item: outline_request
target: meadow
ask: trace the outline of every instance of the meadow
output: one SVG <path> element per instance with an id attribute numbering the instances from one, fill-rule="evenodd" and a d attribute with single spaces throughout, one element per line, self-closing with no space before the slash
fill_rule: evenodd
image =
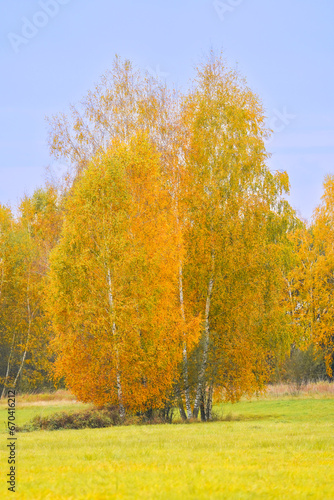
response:
<path id="1" fill-rule="evenodd" d="M 221 415 L 222 420 L 205 423 L 128 426 L 97 429 L 38 431 L 17 434 L 17 490 L 15 494 L 6 491 L 5 475 L 8 471 L 6 444 L 7 435 L 5 424 L 7 413 L 6 401 L 1 402 L 1 446 L 0 450 L 1 470 L 0 498 L 32 499 L 165 499 L 334 499 L 334 403 L 333 384 L 317 384 L 297 394 L 283 386 L 272 387 L 266 395 L 232 404 L 215 406 L 215 413 Z M 45 415 L 62 410 L 76 410 L 89 406 L 76 402 L 66 392 L 57 395 L 19 396 L 17 407 L 17 424 L 22 425 L 38 414 Z"/>

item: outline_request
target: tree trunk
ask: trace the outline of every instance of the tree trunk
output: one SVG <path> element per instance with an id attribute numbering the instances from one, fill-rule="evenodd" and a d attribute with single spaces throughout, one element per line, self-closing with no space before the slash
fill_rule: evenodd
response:
<path id="1" fill-rule="evenodd" d="M 175 393 L 177 397 L 177 402 L 180 413 L 181 418 L 184 422 L 185 421 L 187 420 L 187 416 L 185 412 L 182 398 L 179 384 L 176 385 Z"/>
<path id="2" fill-rule="evenodd" d="M 178 402 L 179 412 L 180 410 L 180 415 L 182 420 L 185 421 L 187 420 L 187 416 L 184 410 L 184 408 L 183 403 L 181 398 Z"/>
<path id="3" fill-rule="evenodd" d="M 213 382 L 211 381 L 208 392 L 206 404 L 206 420 L 208 421 L 212 420 L 212 406 L 213 388 Z"/>
<path id="4" fill-rule="evenodd" d="M 10 364 L 15 338 L 15 332 L 13 335 L 10 351 L 8 358 L 6 370 L 5 380 L 4 381 L 3 388 L 0 399 L 2 399 L 5 395 L 7 382 L 9 374 Z M 2 295 L 2 290 L 4 279 L 4 267 L 2 266 L 1 276 L 0 295 L 0 300 Z M 3 259 L 0 259 L 0 264 L 3 264 Z"/>
<path id="5" fill-rule="evenodd" d="M 120 417 L 123 419 L 125 416 L 125 409 L 123 403 L 123 397 L 121 379 L 121 374 L 119 364 L 120 366 L 119 359 L 119 353 L 117 343 L 117 337 L 116 324 L 113 318 L 112 327 L 112 331 L 114 342 L 115 349 L 116 369 L 116 383 Z M 111 275 L 109 267 L 108 269 L 108 294 L 110 310 L 112 315 L 112 317 L 114 313 L 113 308 L 113 300 L 111 280 Z"/>
<path id="6" fill-rule="evenodd" d="M 31 329 L 32 318 L 30 306 L 29 295 L 29 284 L 30 274 L 28 278 L 27 293 L 27 303 L 28 323 L 28 330 L 24 353 L 23 354 L 19 369 L 13 384 L 13 387 L 15 387 L 22 370 L 26 356 L 30 337 Z"/>
<path id="7" fill-rule="evenodd" d="M 188 368 L 187 345 L 186 340 L 184 333 L 183 354 L 183 368 L 184 388 L 186 405 L 187 413 L 187 417 L 188 419 L 192 418 L 192 413 L 190 399 L 189 383 Z M 183 290 L 183 275 L 182 264 L 180 264 L 179 269 L 179 291 L 181 314 L 184 326 L 186 322 L 185 317 L 184 303 Z"/>
<path id="8" fill-rule="evenodd" d="M 122 392 L 121 379 L 118 367 L 117 368 L 117 372 L 116 376 L 117 382 L 117 390 L 119 405 L 119 413 L 121 418 L 123 419 L 125 416 L 125 409 L 123 403 L 123 396 Z"/>
<path id="9" fill-rule="evenodd" d="M 209 317 L 211 300 L 213 285 L 214 281 L 212 276 L 209 281 L 206 303 L 205 316 L 204 344 L 203 351 L 203 356 L 202 361 L 199 372 L 197 389 L 196 394 L 193 413 L 194 418 L 197 418 L 200 404 L 202 391 L 204 386 L 206 368 L 207 364 L 208 352 L 210 336 L 209 323 Z"/>
<path id="10" fill-rule="evenodd" d="M 15 339 L 15 334 L 14 332 L 12 342 L 8 359 L 7 364 L 6 373 L 3 388 L 0 399 L 1 399 L 5 396 L 7 380 L 8 380 L 10 366 L 10 362 L 13 350 Z"/>
<path id="11" fill-rule="evenodd" d="M 205 386 L 202 387 L 201 398 L 200 405 L 201 421 L 204 422 L 206 421 L 205 403 Z"/>

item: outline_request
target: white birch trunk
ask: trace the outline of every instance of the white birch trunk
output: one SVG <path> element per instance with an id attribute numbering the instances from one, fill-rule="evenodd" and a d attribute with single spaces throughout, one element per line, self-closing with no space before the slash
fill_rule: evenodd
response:
<path id="1" fill-rule="evenodd" d="M 119 357 L 119 353 L 117 343 L 116 323 L 113 319 L 112 328 L 112 332 L 114 340 L 115 351 L 116 365 L 116 383 L 118 399 L 119 407 L 119 413 L 121 418 L 125 418 L 125 409 L 123 403 L 123 397 L 121 379 Z M 108 288 L 109 286 L 108 292 L 109 304 L 112 315 L 113 313 L 113 300 L 111 280 L 111 276 L 110 269 L 108 269 Z"/>
<path id="2" fill-rule="evenodd" d="M 28 268 L 27 285 L 26 291 L 27 293 L 27 304 L 28 326 L 27 339 L 26 341 L 25 348 L 20 365 L 18 372 L 13 383 L 13 387 L 15 387 L 24 365 L 25 360 L 28 348 L 30 338 L 32 319 L 33 314 L 32 316 L 30 305 L 30 298 L 29 300 L 30 292 L 30 283 L 31 261 Z M 30 226 L 28 223 L 28 229 L 29 239 L 31 242 L 31 237 Z"/>
<path id="3" fill-rule="evenodd" d="M 21 373 L 24 363 L 26 356 L 29 343 L 30 336 L 31 330 L 32 317 L 30 308 L 29 293 L 29 285 L 28 283 L 27 292 L 28 296 L 27 298 L 27 302 L 28 322 L 28 329 L 27 338 L 25 346 L 25 348 L 18 372 L 14 381 L 13 386 L 14 388 Z"/>
<path id="4" fill-rule="evenodd" d="M 206 420 L 212 420 L 212 406 L 213 388 L 213 382 L 211 381 L 209 388 L 206 405 Z"/>
<path id="5" fill-rule="evenodd" d="M 193 413 L 194 418 L 197 418 L 205 379 L 205 374 L 207 362 L 209 342 L 210 338 L 209 319 L 211 300 L 213 285 L 214 281 L 212 275 L 209 281 L 207 295 L 205 313 L 205 320 L 204 339 L 203 356 L 202 361 L 199 372 L 197 389 L 196 394 Z"/>
<path id="6" fill-rule="evenodd" d="M 6 373 L 5 377 L 4 384 L 0 399 L 2 399 L 3 398 L 5 394 L 7 381 L 8 379 L 10 366 L 10 362 L 12 355 L 15 339 L 15 332 L 13 335 L 10 351 L 7 363 Z"/>
<path id="7" fill-rule="evenodd" d="M 192 418 L 192 413 L 190 400 L 189 381 L 188 370 L 187 347 L 186 339 L 184 332 L 183 353 L 183 371 L 185 391 L 185 396 L 187 415 L 188 419 Z M 184 326 L 186 322 L 185 317 L 184 303 L 183 290 L 183 275 L 182 264 L 180 264 L 179 271 L 179 290 L 180 302 L 181 314 Z"/>

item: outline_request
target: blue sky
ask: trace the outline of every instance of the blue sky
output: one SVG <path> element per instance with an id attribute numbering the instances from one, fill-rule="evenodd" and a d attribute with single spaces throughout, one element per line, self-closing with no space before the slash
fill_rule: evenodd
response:
<path id="1" fill-rule="evenodd" d="M 229 65 L 237 68 L 247 79 L 249 85 L 261 98 L 265 106 L 268 123 L 274 130 L 274 138 L 267 146 L 272 155 L 269 164 L 272 169 L 287 170 L 291 184 L 290 202 L 303 218 L 309 219 L 322 194 L 322 182 L 326 174 L 334 174 L 334 0 L 154 0 L 23 0 L 0 2 L 0 52 L 2 75 L 0 83 L 0 202 L 15 206 L 24 193 L 31 194 L 35 188 L 43 184 L 47 165 L 58 168 L 48 151 L 45 116 L 60 112 L 67 112 L 69 104 L 78 102 L 110 66 L 116 53 L 131 60 L 138 67 L 159 73 L 169 82 L 184 90 L 194 74 L 193 68 L 212 47 L 217 53 L 222 49 Z"/>

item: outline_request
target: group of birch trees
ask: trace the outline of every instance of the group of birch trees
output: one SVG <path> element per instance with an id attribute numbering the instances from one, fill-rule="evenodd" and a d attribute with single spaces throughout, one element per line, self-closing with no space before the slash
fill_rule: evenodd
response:
<path id="1" fill-rule="evenodd" d="M 56 190 L 50 186 L 37 190 L 32 197 L 26 197 L 21 201 L 16 218 L 8 206 L 0 206 L 0 378 L 1 396 L 4 396 L 7 386 L 15 386 L 24 371 L 24 384 L 20 383 L 22 388 L 36 388 L 50 384 L 50 370 L 53 354 L 47 350 L 50 333 L 49 325 L 45 313 L 44 299 L 47 273 L 49 266 L 49 254 L 59 237 L 62 218 Z"/>
<path id="2" fill-rule="evenodd" d="M 9 382 L 11 357 L 16 353 L 20 359 L 17 377 L 27 360 L 26 351 L 32 357 L 43 351 L 43 362 L 51 366 L 55 379 L 62 379 L 80 400 L 118 406 L 120 415 L 177 405 L 183 418 L 210 420 L 213 398 L 237 401 L 242 394 L 263 390 L 278 359 L 283 359 L 292 344 L 303 345 L 312 342 L 326 351 L 329 371 L 332 348 L 331 295 L 333 286 L 331 253 L 333 237 L 328 207 L 334 200 L 328 195 L 318 213 L 317 229 L 306 229 L 284 198 L 290 186 L 286 173 L 270 171 L 267 164 L 265 115 L 259 100 L 235 71 L 226 68 L 223 59 L 212 56 L 197 69 L 195 81 L 185 94 L 179 94 L 147 75 L 135 70 L 129 62 L 116 58 L 112 69 L 69 115 L 58 115 L 50 119 L 50 147 L 54 156 L 67 161 L 69 168 L 60 191 L 50 187 L 23 201 L 16 221 L 4 206 L 1 212 L 1 273 L 0 321 L 7 315 L 15 323 L 16 287 L 24 297 L 19 301 L 25 309 L 23 325 L 4 321 L 8 364 L 3 387 Z M 316 279 L 326 282 L 326 293 L 314 289 Z M 6 235 L 22 233 L 20 243 L 6 240 Z M 25 245 L 24 250 L 10 251 L 10 245 Z M 328 178 L 326 192 L 333 193 L 332 180 Z M 20 231 L 6 231 L 13 223 Z M 15 341 L 15 335 L 23 336 L 20 344 Z M 38 341 L 49 347 L 42 351 Z"/>

